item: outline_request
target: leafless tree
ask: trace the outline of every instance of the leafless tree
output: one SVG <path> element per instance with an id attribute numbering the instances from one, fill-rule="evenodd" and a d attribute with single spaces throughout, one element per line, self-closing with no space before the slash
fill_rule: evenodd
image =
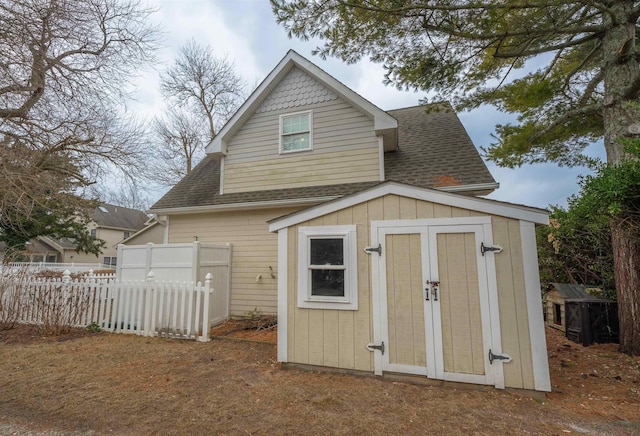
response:
<path id="1" fill-rule="evenodd" d="M 116 168 L 130 173 L 142 160 L 142 129 L 136 122 L 122 118 L 121 105 L 127 96 L 128 81 L 140 67 L 152 62 L 157 33 L 156 29 L 147 23 L 153 10 L 143 6 L 136 0 L 0 0 L 0 133 L 0 216 L 2 223 L 0 238 L 8 232 L 22 231 L 27 238 L 32 236 L 28 230 L 43 214 L 50 216 L 69 210 L 69 203 L 76 201 L 79 208 L 87 204 L 76 195 L 78 189 L 103 181 L 101 177 Z"/>
<path id="2" fill-rule="evenodd" d="M 176 60 L 161 76 L 161 92 L 165 99 L 166 108 L 163 115 L 153 121 L 153 131 L 158 151 L 153 177 L 157 182 L 170 187 L 191 171 L 192 167 L 202 158 L 206 144 L 215 137 L 218 131 L 235 112 L 245 96 L 246 82 L 234 70 L 234 65 L 224 58 L 217 58 L 210 46 L 202 46 L 192 40 L 182 47 Z"/>

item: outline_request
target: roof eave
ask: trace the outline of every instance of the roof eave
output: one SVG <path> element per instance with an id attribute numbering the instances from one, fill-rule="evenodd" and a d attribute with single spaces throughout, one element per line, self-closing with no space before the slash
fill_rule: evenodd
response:
<path id="1" fill-rule="evenodd" d="M 334 196 L 313 197 L 282 200 L 276 200 L 249 202 L 197 206 L 151 209 L 150 212 L 161 215 L 180 215 L 185 214 L 230 211 L 250 209 L 261 209 L 292 206 L 309 206 L 333 200 L 342 196 L 340 195 L 332 195 Z"/>

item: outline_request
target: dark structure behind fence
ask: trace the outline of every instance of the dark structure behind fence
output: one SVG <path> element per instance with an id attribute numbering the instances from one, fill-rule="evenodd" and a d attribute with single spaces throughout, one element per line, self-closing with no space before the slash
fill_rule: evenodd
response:
<path id="1" fill-rule="evenodd" d="M 616 302 L 609 300 L 593 298 L 581 298 L 579 299 L 569 299 L 565 301 L 566 337 L 571 340 L 584 346 L 588 346 L 594 343 L 618 343 L 619 339 L 619 327 L 617 306 Z"/>

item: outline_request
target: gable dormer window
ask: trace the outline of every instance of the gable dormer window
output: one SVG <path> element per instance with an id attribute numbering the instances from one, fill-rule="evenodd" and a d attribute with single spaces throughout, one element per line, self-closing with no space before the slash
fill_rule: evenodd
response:
<path id="1" fill-rule="evenodd" d="M 313 139 L 312 130 L 312 111 L 307 111 L 290 114 L 280 115 L 280 153 L 286 153 L 313 150 L 312 143 Z"/>

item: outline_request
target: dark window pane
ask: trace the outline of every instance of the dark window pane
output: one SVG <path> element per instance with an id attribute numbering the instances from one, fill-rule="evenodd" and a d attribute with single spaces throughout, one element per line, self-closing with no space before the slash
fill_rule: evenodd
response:
<path id="1" fill-rule="evenodd" d="M 312 265 L 344 265 L 343 240 L 342 238 L 335 238 L 333 239 L 310 239 L 311 256 L 310 263 Z"/>
<path id="2" fill-rule="evenodd" d="M 343 297 L 345 296 L 344 289 L 344 282 L 345 270 L 311 270 L 312 278 L 312 287 L 311 292 L 312 296 L 322 296 Z"/>

